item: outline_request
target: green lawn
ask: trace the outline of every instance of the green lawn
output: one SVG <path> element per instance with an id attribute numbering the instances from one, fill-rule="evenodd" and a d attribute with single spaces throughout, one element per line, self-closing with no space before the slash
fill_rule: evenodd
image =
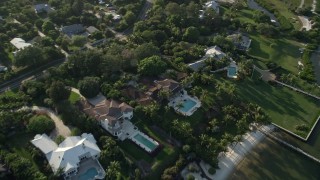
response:
<path id="1" fill-rule="evenodd" d="M 295 7 L 299 6 L 300 2 L 300 0 L 281 0 L 283 1 L 277 0 L 261 0 L 268 4 L 275 9 L 283 16 L 289 21 L 292 23 L 295 28 L 295 29 L 300 30 L 301 26 L 302 28 L 302 23 L 300 22 L 298 18 L 290 9 L 296 9 Z"/>
<path id="2" fill-rule="evenodd" d="M 316 9 L 315 8 L 316 12 L 318 12 L 319 14 L 320 10 L 320 0 L 317 0 Z"/>
<path id="3" fill-rule="evenodd" d="M 151 164 L 152 173 L 148 176 L 148 179 L 156 179 L 160 177 L 163 170 L 170 164 L 174 162 L 177 158 L 179 153 L 179 149 L 174 147 L 166 142 L 165 143 L 164 137 L 163 137 L 156 133 L 147 126 L 144 124 L 138 122 L 138 123 L 134 125 L 137 125 L 141 131 L 146 133 L 161 144 L 163 146 L 160 152 L 154 157 L 150 155 L 145 151 L 129 140 L 125 140 L 124 142 L 120 142 L 119 145 L 121 148 L 126 154 L 130 158 L 136 161 L 143 160 Z"/>
<path id="4" fill-rule="evenodd" d="M 287 180 L 291 179 L 302 180 L 313 180 L 320 179 L 320 172 L 319 174 L 320 165 L 309 159 L 295 152 L 280 145 L 269 139 L 267 139 L 255 146 L 253 149 L 240 163 L 237 167 L 235 171 L 229 179 L 230 180 L 244 179 L 257 180 L 263 179 L 266 180 Z"/>
<path id="5" fill-rule="evenodd" d="M 254 13 L 255 11 L 251 9 L 247 8 L 243 9 L 239 10 L 241 11 L 237 11 L 237 19 L 238 19 L 242 22 L 250 23 L 252 24 L 256 24 L 256 22 L 254 20 Z"/>
<path id="6" fill-rule="evenodd" d="M 71 91 L 71 93 L 68 99 L 71 104 L 75 104 L 76 102 L 80 100 L 80 95 L 78 95 L 78 94 Z"/>
<path id="7" fill-rule="evenodd" d="M 272 122 L 289 130 L 296 133 L 295 126 L 298 125 L 305 124 L 311 128 L 320 112 L 320 102 L 285 87 L 275 87 L 268 84 L 262 81 L 247 79 L 239 82 L 235 82 L 237 91 L 237 95 L 243 100 L 258 104 L 270 117 Z M 304 137 L 309 133 L 307 132 L 298 134 Z M 228 83 L 234 83 L 234 82 L 223 79 L 222 80 Z"/>
<path id="8" fill-rule="evenodd" d="M 265 63 L 270 62 L 274 62 L 281 66 L 285 69 L 289 71 L 294 74 L 298 74 L 298 60 L 300 59 L 301 55 L 300 51 L 299 50 L 302 46 L 302 44 L 298 42 L 292 40 L 282 39 L 275 39 L 269 38 L 259 35 L 251 35 L 252 43 L 248 54 L 258 59 L 263 61 Z"/>

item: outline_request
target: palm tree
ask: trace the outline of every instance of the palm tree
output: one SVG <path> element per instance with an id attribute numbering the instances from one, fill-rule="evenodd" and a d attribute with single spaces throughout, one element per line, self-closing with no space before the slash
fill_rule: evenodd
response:
<path id="1" fill-rule="evenodd" d="M 200 145 L 206 145 L 208 141 L 208 137 L 209 139 L 208 135 L 204 134 L 201 134 L 199 138 L 200 140 Z"/>
<path id="2" fill-rule="evenodd" d="M 106 179 L 117 179 L 117 178 L 120 174 L 121 167 L 120 166 L 120 162 L 118 161 L 112 161 L 106 170 Z"/>
<path id="3" fill-rule="evenodd" d="M 208 90 L 202 89 L 201 93 L 200 100 L 202 103 L 204 109 L 207 110 L 211 107 L 213 106 L 214 102 L 213 93 L 209 92 Z"/>
<path id="4" fill-rule="evenodd" d="M 242 141 L 242 136 L 240 135 L 236 135 L 233 140 L 234 140 L 235 144 L 235 146 Z"/>
<path id="5" fill-rule="evenodd" d="M 218 124 L 218 123 L 217 119 L 212 119 L 214 120 L 209 121 L 209 127 L 208 125 L 207 130 L 213 133 L 214 133 L 216 128 Z"/>

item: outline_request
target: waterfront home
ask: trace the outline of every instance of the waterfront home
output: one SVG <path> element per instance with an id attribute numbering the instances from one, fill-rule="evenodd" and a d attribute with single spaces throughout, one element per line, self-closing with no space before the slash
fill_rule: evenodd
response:
<path id="1" fill-rule="evenodd" d="M 192 69 L 194 71 L 198 71 L 205 66 L 205 60 L 207 60 L 209 58 L 214 58 L 216 60 L 220 60 L 226 57 L 227 55 L 223 52 L 222 51 L 218 46 L 214 46 L 206 49 L 206 54 L 199 60 L 193 63 L 188 64 L 188 67 Z"/>
<path id="2" fill-rule="evenodd" d="M 10 42 L 17 50 L 13 52 L 14 57 L 15 56 L 17 52 L 18 52 L 23 49 L 27 47 L 32 46 L 32 44 L 27 42 L 21 38 L 15 38 L 10 41 Z"/>
<path id="3" fill-rule="evenodd" d="M 166 79 L 162 80 L 155 80 L 153 86 L 150 87 L 146 93 L 151 99 L 155 99 L 154 100 L 159 102 L 163 100 L 164 98 L 168 100 L 176 95 L 176 94 L 182 90 L 182 86 L 177 82 L 171 79 Z M 167 97 L 159 95 L 162 93 L 167 93 Z"/>
<path id="4" fill-rule="evenodd" d="M 40 13 L 48 13 L 54 10 L 55 9 L 51 8 L 51 6 L 47 4 L 36 4 L 34 7 L 35 13 L 39 14 Z"/>
<path id="5" fill-rule="evenodd" d="M 54 173 L 60 172 L 62 170 L 61 175 L 66 179 L 76 179 L 82 176 L 88 176 L 87 171 L 89 170 L 95 172 L 89 174 L 91 175 L 90 179 L 104 179 L 105 173 L 98 160 L 101 151 L 97 145 L 95 139 L 92 134 L 83 133 L 81 136 L 75 136 L 67 137 L 63 142 L 58 145 L 50 138 L 45 134 L 37 134 L 31 142 L 35 146 L 42 151 L 46 158 Z"/>
<path id="6" fill-rule="evenodd" d="M 251 39 L 247 36 L 241 33 L 236 33 L 231 35 L 230 34 L 227 38 L 231 39 L 231 40 L 237 49 L 245 51 L 249 51 L 248 50 L 251 44 Z"/>
<path id="7" fill-rule="evenodd" d="M 131 120 L 133 116 L 133 108 L 127 104 L 123 102 L 121 102 L 114 100 L 108 100 L 102 95 L 100 94 L 94 98 L 91 98 L 86 100 L 82 100 L 81 103 L 81 109 L 88 115 L 95 118 L 97 120 L 98 120 L 100 125 L 111 134 L 114 136 L 121 136 L 122 132 L 122 124 L 124 120 Z"/>
<path id="8" fill-rule="evenodd" d="M 74 35 L 78 35 L 83 34 L 86 30 L 82 24 L 72 24 L 74 25 L 65 26 L 60 29 L 62 33 L 68 36 L 68 37 L 72 37 Z"/>
<path id="9" fill-rule="evenodd" d="M 207 9 L 211 8 L 212 9 L 218 14 L 219 14 L 219 4 L 214 0 L 210 0 L 212 1 L 207 1 L 209 2 L 205 3 L 205 8 Z"/>

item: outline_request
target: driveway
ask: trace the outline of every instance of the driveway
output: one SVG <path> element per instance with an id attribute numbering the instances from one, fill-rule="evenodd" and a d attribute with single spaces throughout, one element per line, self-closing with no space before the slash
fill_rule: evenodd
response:
<path id="1" fill-rule="evenodd" d="M 50 109 L 45 107 L 33 106 L 31 107 L 25 107 L 22 109 L 29 109 L 33 111 L 40 112 L 42 112 L 49 116 L 54 122 L 55 124 L 55 129 L 50 133 L 50 137 L 53 139 L 60 135 L 64 137 L 66 137 L 70 136 L 71 132 L 70 128 L 68 126 L 64 125 L 63 121 L 59 118 L 57 114 Z"/>

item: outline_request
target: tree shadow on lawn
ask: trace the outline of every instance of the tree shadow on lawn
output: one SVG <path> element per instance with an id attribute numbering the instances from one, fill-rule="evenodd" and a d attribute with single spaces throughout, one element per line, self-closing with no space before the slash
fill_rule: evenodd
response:
<path id="1" fill-rule="evenodd" d="M 299 154 L 297 154 L 290 149 L 288 149 L 268 138 L 267 138 L 255 147 L 247 156 L 242 163 L 243 166 L 237 169 L 235 175 L 230 179 L 246 179 L 250 177 L 250 179 L 277 179 L 281 180 L 285 178 L 286 179 L 295 179 L 299 178 L 304 177 L 304 179 L 317 179 L 318 173 L 317 175 L 317 165 L 314 162 Z M 290 173 L 291 170 L 295 173 Z M 313 167 L 310 169 L 307 167 Z M 313 164 L 316 165 L 314 168 Z M 300 177 L 295 177 L 298 175 Z"/>
<path id="2" fill-rule="evenodd" d="M 249 54 L 251 54 L 253 56 L 258 57 L 256 58 L 269 59 L 270 57 L 270 55 L 264 51 L 261 47 L 261 43 L 258 43 L 260 42 L 255 39 L 257 38 L 252 38 L 251 48 L 249 52 Z"/>
<path id="3" fill-rule="evenodd" d="M 237 92 L 241 95 L 240 96 L 250 101 L 253 101 L 263 108 L 263 109 L 268 110 L 274 111 L 280 114 L 284 114 L 285 113 L 294 116 L 298 118 L 303 119 L 303 117 L 297 113 L 298 111 L 303 112 L 307 112 L 297 104 L 295 103 L 294 98 L 291 94 L 287 93 L 283 94 L 282 93 L 280 97 L 274 93 L 273 93 L 275 89 L 270 85 L 266 84 L 264 86 L 263 82 L 259 82 L 259 84 L 251 84 L 254 82 L 250 82 L 245 84 L 248 86 L 241 85 L 239 84 L 238 88 L 242 89 L 241 90 Z M 272 94 L 274 101 L 268 98 L 268 96 L 269 98 Z M 249 94 L 250 98 L 247 98 Z"/>

